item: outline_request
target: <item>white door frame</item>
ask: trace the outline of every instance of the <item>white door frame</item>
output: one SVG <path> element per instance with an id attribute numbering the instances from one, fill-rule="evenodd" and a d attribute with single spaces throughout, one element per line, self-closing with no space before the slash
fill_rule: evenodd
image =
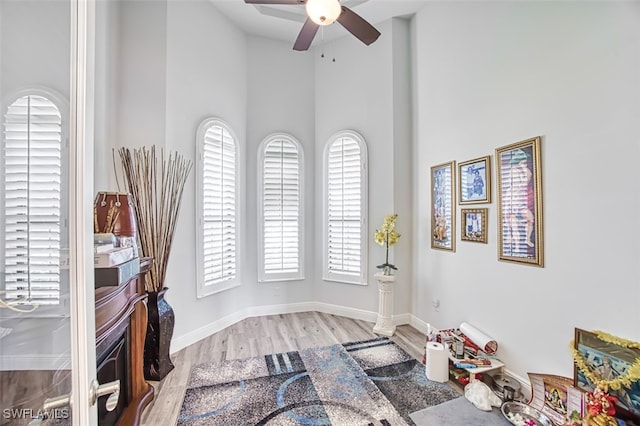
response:
<path id="1" fill-rule="evenodd" d="M 95 300 L 92 247 L 93 243 L 93 138 L 95 30 L 95 0 L 71 0 L 71 41 L 70 150 L 69 184 L 70 214 L 70 263 L 72 390 L 71 398 L 72 414 L 72 425 L 76 426 L 97 425 L 97 407 L 89 404 L 90 384 L 96 377 L 95 325 Z"/>

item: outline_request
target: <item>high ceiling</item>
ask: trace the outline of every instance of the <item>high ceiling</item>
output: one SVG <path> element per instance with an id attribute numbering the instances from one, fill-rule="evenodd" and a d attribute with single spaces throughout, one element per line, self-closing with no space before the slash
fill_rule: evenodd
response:
<path id="1" fill-rule="evenodd" d="M 247 4 L 242 0 L 211 0 L 214 5 L 227 17 L 247 33 L 252 35 L 284 41 L 293 44 L 306 18 L 304 5 L 261 5 Z M 424 6 L 427 0 L 342 0 L 341 2 L 344 6 L 348 7 L 375 26 L 380 23 L 392 17 L 408 17 Z M 316 35 L 312 47 L 326 41 L 335 39 L 349 34 L 340 24 L 335 23 L 326 27 Z"/>

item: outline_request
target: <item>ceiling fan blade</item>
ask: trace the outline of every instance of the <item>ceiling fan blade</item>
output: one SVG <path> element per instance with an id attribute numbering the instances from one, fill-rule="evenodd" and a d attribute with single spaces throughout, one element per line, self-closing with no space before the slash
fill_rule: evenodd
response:
<path id="1" fill-rule="evenodd" d="M 298 36 L 294 45 L 293 50 L 299 51 L 303 51 L 308 50 L 317 32 L 319 25 L 315 24 L 310 18 L 307 18 Z"/>
<path id="2" fill-rule="evenodd" d="M 274 4 L 293 5 L 304 4 L 306 0 L 244 0 L 246 4 Z"/>
<path id="3" fill-rule="evenodd" d="M 367 45 L 369 45 L 378 39 L 380 32 L 368 22 L 360 16 L 345 6 L 341 6 L 342 12 L 337 20 L 342 26 Z"/>

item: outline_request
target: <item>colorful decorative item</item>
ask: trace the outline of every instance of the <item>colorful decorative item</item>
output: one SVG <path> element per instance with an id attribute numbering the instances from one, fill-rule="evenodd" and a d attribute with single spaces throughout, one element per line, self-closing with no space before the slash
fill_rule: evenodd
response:
<path id="1" fill-rule="evenodd" d="M 528 373 L 529 378 L 532 390 L 532 396 L 529 404 L 546 415 L 556 424 L 560 425 L 565 423 L 568 419 L 581 424 L 584 413 L 584 392 L 574 387 L 572 378 L 548 374 L 532 373 Z"/>
<path id="2" fill-rule="evenodd" d="M 392 214 L 385 217 L 381 229 L 374 232 L 374 241 L 379 245 L 384 245 L 386 249 L 385 263 L 376 266 L 378 267 L 376 268 L 383 269 L 385 275 L 390 275 L 390 269 L 397 270 L 396 266 L 389 263 L 389 247 L 397 243 L 401 235 L 395 229 L 396 222 L 398 215 L 396 214 Z"/>
<path id="3" fill-rule="evenodd" d="M 590 332 L 575 328 L 575 339 L 571 344 L 570 349 L 575 363 L 574 376 L 574 385 L 586 392 L 587 424 L 596 426 L 612 424 L 616 424 L 612 416 L 618 411 L 634 419 L 640 419 L 640 352 L 640 343 L 617 337 L 601 331 Z"/>
<path id="4" fill-rule="evenodd" d="M 618 401 L 618 398 L 607 393 L 600 388 L 596 388 L 594 391 L 586 394 L 586 405 L 587 411 L 586 422 L 588 426 L 617 426 L 618 423 L 613 416 L 615 415 L 615 405 Z"/>

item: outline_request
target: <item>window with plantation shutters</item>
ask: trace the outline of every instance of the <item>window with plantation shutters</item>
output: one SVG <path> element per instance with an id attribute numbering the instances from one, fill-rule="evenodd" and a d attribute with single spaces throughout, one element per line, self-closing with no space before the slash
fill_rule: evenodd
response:
<path id="1" fill-rule="evenodd" d="M 4 299 L 8 304 L 49 305 L 58 305 L 60 301 L 61 265 L 61 237 L 62 233 L 61 212 L 62 176 L 62 122 L 60 110 L 53 102 L 42 96 L 30 95 L 19 98 L 8 107 L 4 115 L 3 148 L 3 200 L 4 206 L 3 229 Z"/>
<path id="2" fill-rule="evenodd" d="M 197 229 L 199 266 L 199 278 L 198 293 L 200 297 L 226 289 L 237 285 L 238 271 L 237 172 L 237 141 L 228 126 L 216 119 L 209 119 L 202 123 L 198 132 L 199 154 L 198 180 L 199 228 Z"/>
<path id="3" fill-rule="evenodd" d="M 302 148 L 298 141 L 287 134 L 269 136 L 261 145 L 259 156 L 261 167 L 259 183 L 259 248 L 259 281 L 303 279 L 302 230 Z"/>
<path id="4" fill-rule="evenodd" d="M 324 260 L 323 277 L 326 280 L 366 285 L 366 256 L 367 236 L 366 232 L 367 214 L 367 177 L 366 170 L 367 154 L 365 142 L 356 132 L 341 132 L 331 138 L 325 149 L 324 164 L 324 238 Z"/>

